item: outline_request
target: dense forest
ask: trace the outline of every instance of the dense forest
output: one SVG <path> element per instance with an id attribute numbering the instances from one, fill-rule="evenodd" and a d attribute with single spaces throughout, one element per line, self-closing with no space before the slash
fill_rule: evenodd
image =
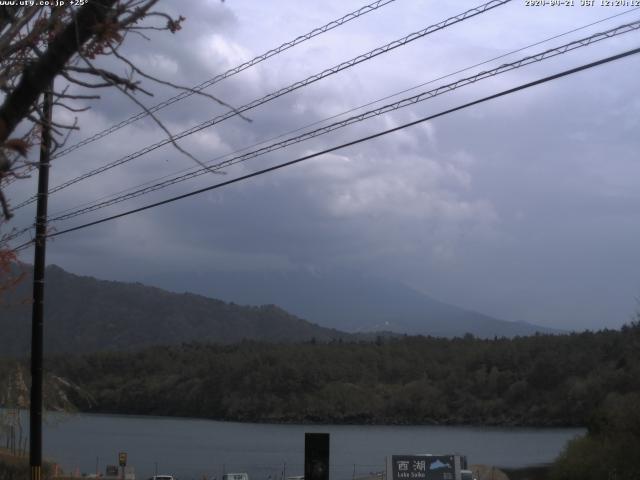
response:
<path id="1" fill-rule="evenodd" d="M 189 344 L 167 347 L 154 347 L 135 352 L 106 352 L 80 356 L 62 356 L 51 358 L 46 364 L 51 376 L 64 379 L 71 386 L 65 394 L 81 411 L 186 416 L 229 420 L 271 422 L 401 423 L 557 426 L 587 425 L 593 413 L 612 396 L 640 392 L 640 326 L 637 322 L 618 331 L 609 330 L 566 335 L 541 335 L 511 339 L 480 340 L 468 335 L 463 338 L 447 339 L 426 337 L 382 338 L 375 342 L 309 342 L 302 344 L 273 344 L 246 342 L 234 345 Z"/>
<path id="2" fill-rule="evenodd" d="M 270 422 L 397 423 L 556 426 L 586 426 L 589 433 L 570 442 L 553 466 L 539 478 L 551 480 L 639 480 L 640 474 L 637 458 L 640 444 L 640 320 L 620 329 L 565 335 L 540 335 L 510 339 L 480 340 L 469 335 L 452 339 L 425 337 L 380 338 L 375 342 L 334 341 L 330 343 L 276 344 L 245 342 L 233 345 L 194 344 L 149 348 L 135 352 L 105 352 L 86 355 L 52 357 L 47 360 L 45 404 L 50 408 L 77 408 L 81 411 L 202 417 L 226 420 Z M 0 358 L 0 407 L 21 407 L 26 395 L 27 365 L 12 358 Z"/>
<path id="3" fill-rule="evenodd" d="M 636 393 L 619 394 L 614 393 L 607 396 L 605 400 L 590 416 L 587 435 L 570 441 L 561 455 L 554 463 L 547 478 L 551 480 L 600 480 L 604 479 L 627 480 L 640 480 L 640 464 L 637 459 L 640 448 L 640 395 Z"/>

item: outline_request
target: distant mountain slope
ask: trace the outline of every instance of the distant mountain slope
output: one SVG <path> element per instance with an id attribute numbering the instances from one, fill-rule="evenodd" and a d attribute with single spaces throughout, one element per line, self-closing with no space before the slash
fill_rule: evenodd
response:
<path id="1" fill-rule="evenodd" d="M 318 326 L 296 317 L 273 305 L 254 307 L 241 306 L 192 294 L 178 294 L 140 284 L 106 281 L 71 274 L 56 266 L 48 266 L 46 273 L 45 321 L 45 348 L 47 353 L 62 352 L 91 352 L 101 350 L 126 350 L 155 345 L 166 345 L 197 341 L 223 343 L 231 343 L 249 339 L 277 342 L 309 340 L 313 338 L 322 341 L 348 336 L 347 334 Z M 10 306 L 0 305 L 0 355 L 22 355 L 28 352 L 30 343 L 31 307 L 28 302 L 18 303 L 30 297 L 31 283 L 28 277 L 11 296 Z"/>
<path id="2" fill-rule="evenodd" d="M 426 295 L 399 283 L 364 276 L 347 272 L 335 272 L 328 274 L 315 274 L 304 271 L 266 271 L 262 272 L 211 272 L 182 275 L 174 273 L 146 278 L 145 282 L 176 291 L 192 291 L 204 295 L 244 304 L 274 303 L 298 316 L 323 326 L 350 332 L 392 331 L 398 333 L 418 334 L 449 337 L 471 333 L 478 337 L 489 338 L 505 336 L 530 335 L 537 333 L 560 333 L 555 330 L 526 323 L 506 321 L 435 300 Z"/>

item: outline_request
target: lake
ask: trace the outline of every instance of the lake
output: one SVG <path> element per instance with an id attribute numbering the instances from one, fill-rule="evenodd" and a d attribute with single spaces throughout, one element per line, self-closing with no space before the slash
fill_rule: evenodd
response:
<path id="1" fill-rule="evenodd" d="M 90 414 L 58 414 L 48 413 L 44 430 L 44 451 L 47 458 L 54 459 L 67 471 L 95 473 L 97 469 L 104 474 L 105 466 L 117 464 L 118 452 L 125 451 L 128 455 L 128 464 L 135 467 L 137 478 L 144 479 L 157 472 L 175 474 L 180 480 L 201 479 L 204 474 L 209 479 L 220 479 L 223 472 L 248 472 L 252 480 L 280 480 L 282 476 L 303 475 L 304 432 L 327 432 L 331 434 L 331 478 L 337 480 L 348 479 L 384 469 L 385 456 L 393 454 L 436 453 L 458 453 L 467 455 L 469 462 L 508 467 L 518 467 L 548 463 L 558 455 L 567 441 L 585 431 L 580 429 L 493 428 L 485 427 L 417 426 L 303 425 L 248 424 L 194 419 Z"/>

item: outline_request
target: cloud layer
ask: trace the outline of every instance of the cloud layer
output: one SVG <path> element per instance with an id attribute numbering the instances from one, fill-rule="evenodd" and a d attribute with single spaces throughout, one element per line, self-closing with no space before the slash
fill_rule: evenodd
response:
<path id="1" fill-rule="evenodd" d="M 639 134 L 638 58 L 634 57 L 329 154 L 286 169 L 150 211 L 57 238 L 50 246 L 48 259 L 76 272 L 133 280 L 143 272 L 200 269 L 349 268 L 400 280 L 443 300 L 504 318 L 563 328 L 616 327 L 630 319 L 640 287 L 637 241 L 640 233 Z M 514 2 L 294 92 L 247 113 L 250 123 L 236 117 L 184 139 L 180 144 L 203 161 L 211 159 L 577 27 L 623 11 L 615 8 L 532 8 Z M 362 5 L 357 2 L 275 2 L 166 2 L 167 9 L 188 17 L 180 33 L 156 36 L 149 42 L 133 36 L 125 51 L 143 70 L 172 81 L 192 86 Z M 206 91 L 238 106 L 385 43 L 477 5 L 473 2 L 400 1 L 295 48 L 219 84 Z M 60 229 L 194 189 L 392 127 L 524 82 L 634 47 L 639 33 L 631 33 L 437 98 L 226 169 L 227 176 L 208 175 L 56 226 Z M 195 162 L 168 146 L 52 196 L 51 214 L 193 166 Z M 57 161 L 52 176 L 52 186 L 165 137 L 148 118 Z M 158 116 L 174 133 L 225 112 L 225 108 L 202 96 L 193 96 L 160 112 Z M 81 139 L 137 111 L 135 105 L 115 92 L 107 92 L 82 119 Z M 486 69 L 638 18 L 633 12 L 470 71 Z M 25 181 L 10 187 L 15 203 L 32 193 L 35 182 Z M 19 210 L 15 225 L 29 224 L 33 208 Z M 159 85 L 149 105 L 174 93 Z M 422 89 L 449 82 L 465 73 Z"/>

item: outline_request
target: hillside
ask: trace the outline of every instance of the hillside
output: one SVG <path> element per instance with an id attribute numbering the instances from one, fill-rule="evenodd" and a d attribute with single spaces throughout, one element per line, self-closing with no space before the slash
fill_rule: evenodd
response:
<path id="1" fill-rule="evenodd" d="M 468 332 L 480 338 L 510 337 L 543 333 L 560 333 L 559 331 L 527 323 L 507 321 L 439 301 L 405 285 L 382 278 L 374 278 L 346 271 L 312 272 L 300 270 L 286 271 L 267 271 L 252 272 L 192 272 L 185 274 L 173 272 L 143 278 L 143 282 L 175 291 L 188 291 L 243 304 L 259 305 L 265 303 L 273 303 L 300 317 L 323 326 L 349 332 L 391 331 L 402 334 L 417 334 L 448 337 L 461 336 Z"/>
<path id="2" fill-rule="evenodd" d="M 154 347 L 134 352 L 115 352 L 54 357 L 47 362 L 47 371 L 77 386 L 67 395 L 81 410 L 95 412 L 200 417 L 229 420 L 266 422 L 459 424 L 556 426 L 585 425 L 598 407 L 610 397 L 640 393 L 640 323 L 617 330 L 566 335 L 542 335 L 512 339 L 482 340 L 469 337 L 452 339 L 417 337 L 382 339 L 376 342 L 343 342 L 292 344 L 272 344 L 249 342 L 232 345 L 185 344 L 171 347 Z M 0 358 L 0 385 L 4 384 L 2 377 L 2 362 Z"/>
<path id="3" fill-rule="evenodd" d="M 335 338 L 346 338 L 346 334 L 316 325 L 296 317 L 273 305 L 257 306 L 241 306 L 193 294 L 178 294 L 140 284 L 106 281 L 71 274 L 56 266 L 49 266 L 46 271 L 45 324 L 45 352 L 50 353 L 73 352 L 81 353 L 105 350 L 129 350 L 155 345 L 173 345 L 196 340 L 226 344 L 251 339 L 271 342 L 315 340 L 326 341 Z M 28 302 L 31 286 L 29 277 L 9 297 L 9 305 L 0 306 L 0 330 L 13 334 L 0 336 L 0 350 L 5 355 L 24 355 L 29 351 L 31 307 Z"/>

